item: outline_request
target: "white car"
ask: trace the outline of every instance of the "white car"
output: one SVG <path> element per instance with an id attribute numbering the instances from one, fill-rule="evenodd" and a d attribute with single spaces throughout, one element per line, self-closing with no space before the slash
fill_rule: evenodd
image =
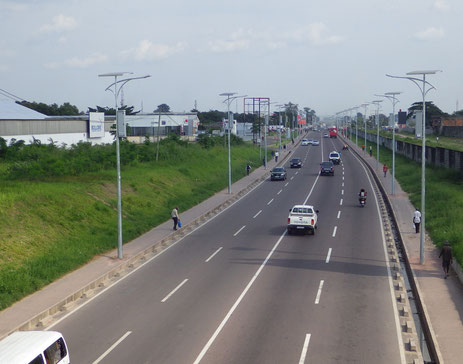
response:
<path id="1" fill-rule="evenodd" d="M 339 152 L 333 151 L 332 151 L 329 156 L 329 160 L 335 164 L 340 164 L 341 158 L 341 154 Z"/>
<path id="2" fill-rule="evenodd" d="M 329 134 L 327 133 L 326 133 L 322 136 L 325 138 L 329 138 Z"/>
<path id="3" fill-rule="evenodd" d="M 301 141 L 301 145 L 304 146 L 310 145 L 310 141 L 306 139 L 304 139 Z"/>
<path id="4" fill-rule="evenodd" d="M 287 229 L 288 235 L 291 235 L 293 232 L 300 231 L 305 233 L 308 232 L 314 235 L 317 227 L 318 214 L 319 210 L 314 210 L 314 207 L 310 205 L 296 205 L 291 209 L 289 210 L 288 223 Z"/>
<path id="5" fill-rule="evenodd" d="M 319 146 L 320 142 L 317 140 L 313 140 L 312 143 L 313 146 Z"/>

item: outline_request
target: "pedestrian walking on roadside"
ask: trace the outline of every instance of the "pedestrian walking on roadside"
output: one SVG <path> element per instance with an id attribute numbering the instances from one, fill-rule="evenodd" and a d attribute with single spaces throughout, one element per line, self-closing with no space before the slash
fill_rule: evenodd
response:
<path id="1" fill-rule="evenodd" d="M 365 146 L 366 145 L 362 144 L 362 151 L 365 151 Z"/>
<path id="2" fill-rule="evenodd" d="M 449 269 L 453 259 L 452 254 L 452 250 L 450 244 L 448 240 L 446 240 L 442 249 L 440 253 L 439 258 L 442 257 L 442 265 L 445 276 L 445 280 L 449 275 Z"/>
<path id="3" fill-rule="evenodd" d="M 247 174 L 248 175 L 249 175 L 251 168 L 250 164 L 247 164 L 246 168 Z"/>
<path id="4" fill-rule="evenodd" d="M 386 177 L 386 176 L 388 169 L 387 165 L 385 163 L 383 166 L 384 177 Z"/>
<path id="5" fill-rule="evenodd" d="M 419 210 L 417 209 L 416 208 L 413 217 L 413 222 L 415 226 L 416 233 L 419 233 L 419 231 L 421 220 L 421 214 Z"/>
<path id="6" fill-rule="evenodd" d="M 275 153 L 275 161 L 277 164 L 278 161 L 279 153 L 277 150 Z"/>
<path id="7" fill-rule="evenodd" d="M 372 151 L 373 153 L 372 149 L 372 145 L 371 147 L 370 145 L 369 150 L 370 157 L 372 157 Z"/>
<path id="8" fill-rule="evenodd" d="M 286 144 L 283 144 L 283 149 L 286 150 Z"/>
<path id="9" fill-rule="evenodd" d="M 176 207 L 172 210 L 171 215 L 172 218 L 174 223 L 173 230 L 177 230 L 178 218 L 179 218 L 178 213 L 178 207 Z"/>

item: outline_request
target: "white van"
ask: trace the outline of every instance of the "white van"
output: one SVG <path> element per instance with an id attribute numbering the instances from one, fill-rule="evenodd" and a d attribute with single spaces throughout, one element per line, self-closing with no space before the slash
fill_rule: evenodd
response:
<path id="1" fill-rule="evenodd" d="M 17 331 L 0 341 L 0 363 L 17 364 L 69 364 L 70 362 L 68 349 L 65 341 L 63 337 L 59 332 L 49 331 Z"/>

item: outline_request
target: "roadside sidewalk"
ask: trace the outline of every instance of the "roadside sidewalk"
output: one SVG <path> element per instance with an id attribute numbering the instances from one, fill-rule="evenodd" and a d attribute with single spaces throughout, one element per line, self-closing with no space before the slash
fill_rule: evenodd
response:
<path id="1" fill-rule="evenodd" d="M 243 191 L 267 177 L 270 171 L 276 164 L 281 165 L 292 155 L 292 151 L 298 144 L 303 135 L 299 135 L 293 144 L 288 144 L 287 149 L 281 152 L 280 157 L 277 164 L 272 158 L 268 160 L 266 168 L 262 166 L 254 170 L 249 174 L 231 185 L 231 194 L 228 193 L 228 187 L 212 196 L 208 199 L 186 211 L 179 211 L 179 215 L 182 222 L 182 228 L 174 232 L 172 222 L 170 218 L 165 222 L 139 237 L 123 245 L 123 260 L 117 259 L 117 249 L 113 250 L 104 255 L 97 256 L 90 262 L 81 268 L 70 273 L 40 290 L 26 297 L 12 306 L 0 312 L 0 339 L 17 330 L 29 330 L 40 329 L 40 322 L 59 312 L 64 305 L 78 300 L 85 293 L 84 288 L 91 286 L 98 287 L 99 283 L 112 276 L 132 261 L 155 245 L 160 246 L 160 242 L 170 238 L 175 239 L 175 236 L 182 236 L 185 229 L 190 224 L 231 200 L 237 197 Z M 205 222 L 208 217 L 204 217 Z"/>
<path id="2" fill-rule="evenodd" d="M 434 246 L 430 238 L 426 235 L 425 243 L 424 264 L 420 265 L 420 234 L 416 234 L 412 221 L 414 207 L 408 199 L 408 194 L 402 190 L 399 183 L 395 181 L 394 186 L 395 194 L 392 196 L 392 166 L 388 166 L 389 168 L 385 178 L 384 176 L 381 163 L 376 164 L 376 159 L 364 152 L 350 140 L 345 138 L 350 148 L 354 148 L 373 169 L 388 195 L 394 212 L 406 251 L 427 317 L 430 322 L 431 330 L 434 334 L 435 341 L 440 363 L 453 364 L 463 363 L 463 285 L 453 270 L 449 278 L 445 280 L 439 256 L 440 250 Z"/>

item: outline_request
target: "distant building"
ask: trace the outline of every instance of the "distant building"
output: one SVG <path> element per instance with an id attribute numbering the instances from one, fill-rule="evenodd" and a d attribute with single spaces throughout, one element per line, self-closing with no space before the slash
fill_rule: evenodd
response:
<path id="1" fill-rule="evenodd" d="M 93 144 L 102 144 L 111 143 L 115 140 L 111 130 L 115 123 L 115 117 L 105 115 L 101 113 L 94 113 L 78 116 L 47 116 L 18 104 L 10 100 L 0 100 L 0 136 L 9 143 L 13 140 L 24 140 L 26 144 L 30 144 L 37 140 L 44 144 L 54 143 L 58 145 L 70 145 L 82 142 L 89 142 Z M 160 136 L 165 136 L 172 132 L 187 137 L 194 137 L 197 133 L 199 122 L 196 113 L 156 113 L 152 114 L 141 114 L 125 116 L 125 122 L 128 127 L 127 139 L 136 142 L 143 142 L 146 135 L 150 136 L 157 135 L 158 129 Z"/>

